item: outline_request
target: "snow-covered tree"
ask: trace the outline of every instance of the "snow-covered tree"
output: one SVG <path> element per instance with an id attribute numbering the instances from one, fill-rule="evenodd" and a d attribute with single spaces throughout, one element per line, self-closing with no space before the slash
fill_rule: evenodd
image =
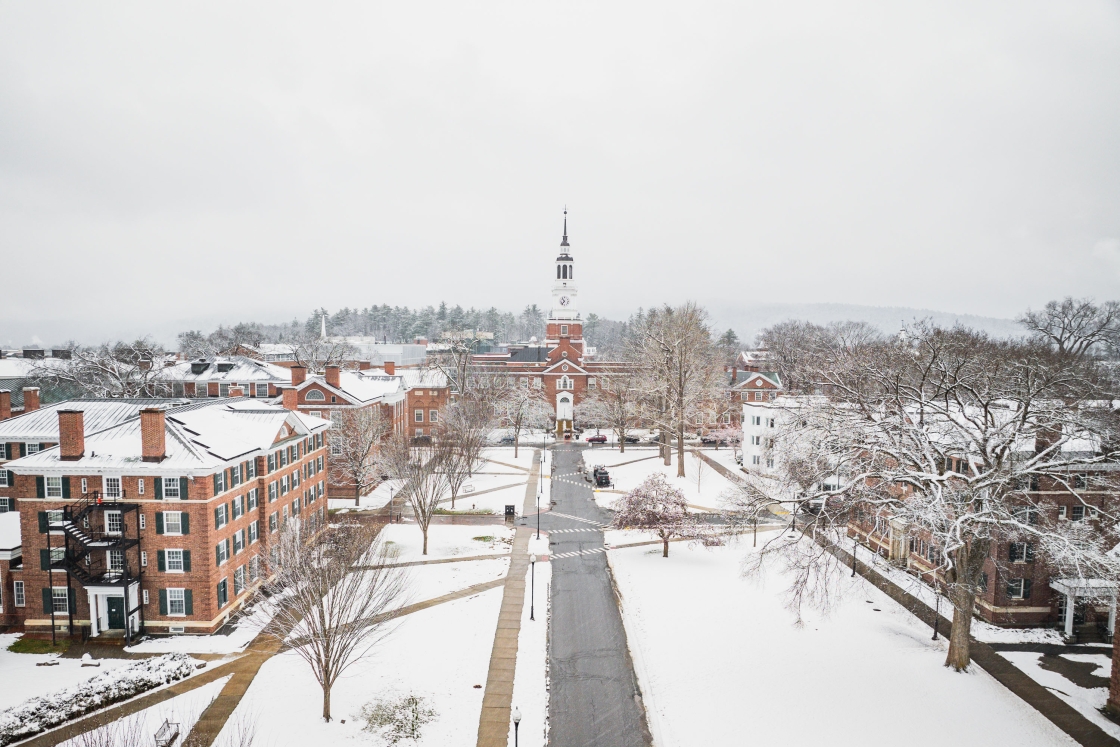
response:
<path id="1" fill-rule="evenodd" d="M 700 533 L 701 525 L 693 514 L 688 512 L 686 499 L 680 490 L 670 485 L 662 473 L 656 472 L 618 501 L 613 524 L 616 529 L 635 529 L 655 533 L 663 541 L 663 557 L 669 557 L 669 540 L 678 537 L 696 537 Z"/>
<path id="2" fill-rule="evenodd" d="M 331 692 L 338 679 L 349 667 L 366 656 L 383 637 L 393 609 L 398 607 L 405 590 L 405 571 L 390 564 L 395 556 L 381 540 L 376 527 L 359 523 L 328 526 L 310 535 L 300 531 L 298 521 L 291 521 L 280 535 L 268 566 L 266 589 L 274 603 L 275 614 L 266 629 L 308 664 L 323 693 L 322 714 L 324 721 L 331 721 Z"/>
<path id="3" fill-rule="evenodd" d="M 422 554 L 426 555 L 428 546 L 428 532 L 431 521 L 449 487 L 448 474 L 442 461 L 443 457 L 437 443 L 411 446 L 409 438 L 403 434 L 397 434 L 382 443 L 382 462 L 391 477 L 402 484 L 397 496 L 402 496 L 412 510 L 413 516 L 423 534 L 423 547 Z"/>
<path id="4" fill-rule="evenodd" d="M 553 414 L 552 409 L 543 390 L 532 386 L 511 386 L 502 388 L 502 393 L 497 402 L 496 412 L 500 426 L 511 429 L 513 435 L 516 459 L 519 449 L 519 441 L 522 430 L 527 429 L 548 428 Z"/>
<path id="5" fill-rule="evenodd" d="M 637 377 L 631 372 L 626 372 L 619 375 L 599 378 L 597 389 L 591 391 L 576 408 L 576 416 L 581 423 L 599 428 L 607 428 L 615 433 L 619 445 L 620 453 L 625 451 L 625 440 L 630 431 L 638 426 L 640 409 Z"/>
<path id="6" fill-rule="evenodd" d="M 79 392 L 85 396 L 100 398 L 135 398 L 171 396 L 171 383 L 159 377 L 168 354 L 162 346 L 146 337 L 132 342 L 107 343 L 96 347 L 74 347 L 69 359 L 50 358 L 37 361 L 29 373 L 29 378 L 45 388 L 53 388 L 67 392 Z"/>
<path id="7" fill-rule="evenodd" d="M 1068 297 L 1061 301 L 1051 301 L 1040 311 L 1027 311 L 1017 320 L 1034 335 L 1049 344 L 1061 354 L 1081 357 L 1093 353 L 1120 352 L 1120 303 L 1113 301 L 1098 305 L 1090 299 L 1075 299 Z"/>
<path id="8" fill-rule="evenodd" d="M 333 482 L 354 489 L 356 503 L 360 502 L 360 497 L 376 486 L 385 472 L 379 460 L 381 442 L 390 431 L 391 425 L 383 415 L 379 404 L 372 407 L 336 409 L 331 429 L 327 435 L 331 447 L 330 468 Z"/>

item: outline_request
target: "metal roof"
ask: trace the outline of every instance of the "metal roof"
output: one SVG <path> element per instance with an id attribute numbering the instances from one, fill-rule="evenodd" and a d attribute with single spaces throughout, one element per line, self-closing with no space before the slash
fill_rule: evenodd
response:
<path id="1" fill-rule="evenodd" d="M 43 406 L 39 409 L 0 421 L 0 442 L 44 442 L 57 443 L 59 439 L 58 410 L 81 410 L 84 414 L 84 429 L 87 436 L 137 417 L 141 409 L 155 407 L 170 409 L 188 404 L 191 400 L 181 399 L 74 399 Z"/>

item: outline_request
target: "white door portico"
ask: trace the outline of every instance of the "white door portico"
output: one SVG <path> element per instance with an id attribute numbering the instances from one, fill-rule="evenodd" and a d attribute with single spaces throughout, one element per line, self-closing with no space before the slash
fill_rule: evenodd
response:
<path id="1" fill-rule="evenodd" d="M 1072 638 L 1073 634 L 1075 607 L 1079 598 L 1110 599 L 1108 629 L 1110 633 L 1115 630 L 1116 612 L 1117 583 L 1099 579 L 1068 579 L 1050 579 L 1049 584 L 1050 588 L 1065 596 L 1064 627 L 1064 633 L 1067 638 Z"/>

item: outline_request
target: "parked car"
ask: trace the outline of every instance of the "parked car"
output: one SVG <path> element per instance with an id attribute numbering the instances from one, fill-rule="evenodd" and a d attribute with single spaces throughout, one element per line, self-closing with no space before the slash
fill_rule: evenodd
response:
<path id="1" fill-rule="evenodd" d="M 728 442 L 724 439 L 720 439 L 711 435 L 707 435 L 700 438 L 700 440 L 703 445 L 714 445 L 727 446 Z"/>
<path id="2" fill-rule="evenodd" d="M 609 474 L 607 470 L 601 466 L 596 466 L 593 471 L 593 475 L 594 481 L 597 487 L 609 487 L 611 483 Z"/>
<path id="3" fill-rule="evenodd" d="M 497 441 L 498 445 L 510 445 L 514 444 L 515 440 L 513 436 L 507 435 L 502 437 Z"/>
<path id="4" fill-rule="evenodd" d="M 589 443 L 607 443 L 607 436 L 602 434 L 588 436 L 585 440 Z"/>
<path id="5" fill-rule="evenodd" d="M 628 435 L 623 439 L 626 444 L 637 444 L 641 442 L 641 440 L 638 436 Z"/>

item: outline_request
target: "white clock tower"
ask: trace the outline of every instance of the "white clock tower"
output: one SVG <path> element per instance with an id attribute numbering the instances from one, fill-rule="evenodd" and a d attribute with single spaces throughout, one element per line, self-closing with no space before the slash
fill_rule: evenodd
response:
<path id="1" fill-rule="evenodd" d="M 555 262 L 555 280 L 552 291 L 553 302 L 549 320 L 577 320 L 581 317 L 576 309 L 577 290 L 574 280 L 574 263 L 570 254 L 567 233 L 567 212 L 565 207 L 564 214 L 564 228 L 562 241 L 560 247 L 560 253 Z"/>

